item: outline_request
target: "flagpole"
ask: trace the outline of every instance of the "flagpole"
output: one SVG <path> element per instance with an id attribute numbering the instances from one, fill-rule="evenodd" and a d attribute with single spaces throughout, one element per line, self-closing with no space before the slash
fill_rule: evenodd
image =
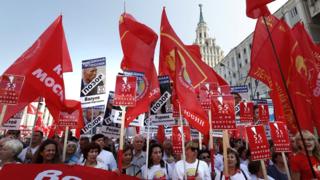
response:
<path id="1" fill-rule="evenodd" d="M 211 156 L 211 172 L 214 172 L 214 157 L 215 155 L 213 143 L 213 138 L 212 123 L 212 116 L 211 109 L 208 110 L 209 124 L 209 148 Z"/>
<path id="2" fill-rule="evenodd" d="M 260 160 L 261 167 L 264 179 L 264 180 L 268 180 L 267 171 L 266 173 L 266 168 L 265 164 L 263 160 Z"/>
<path id="3" fill-rule="evenodd" d="M 149 119 L 147 125 L 147 138 L 146 147 L 147 145 L 146 150 L 146 174 L 145 172 L 146 176 L 145 176 L 147 180 L 148 176 L 148 163 L 149 151 L 149 147 L 150 135 L 149 137 L 150 131 L 150 120 L 151 122 L 150 113 L 150 108 L 148 112 L 148 117 Z"/>
<path id="4" fill-rule="evenodd" d="M 183 124 L 182 115 L 180 103 L 179 101 L 179 117 L 180 115 L 179 120 L 181 129 L 182 143 L 182 155 L 184 170 L 184 176 L 186 180 L 187 178 L 186 163 L 185 148 L 185 140 L 184 131 Z"/>
<path id="5" fill-rule="evenodd" d="M 33 141 L 34 131 L 35 127 L 38 117 L 38 112 L 40 111 L 41 105 L 40 107 L 40 102 L 42 102 L 42 97 L 39 97 L 37 108 L 35 116 L 35 118 L 32 128 L 31 140 L 30 141 L 29 146 L 30 148 Z"/>
<path id="6" fill-rule="evenodd" d="M 286 84 L 287 84 L 283 73 L 281 68 L 280 61 L 279 57 L 276 50 L 273 39 L 272 38 L 271 33 L 267 24 L 265 16 L 263 16 L 263 20 L 267 31 L 268 32 L 268 36 L 271 43 L 273 52 L 275 56 L 275 59 L 279 69 L 281 76 L 282 82 L 285 88 L 286 93 L 287 93 L 290 105 L 292 109 L 295 120 L 298 128 L 299 134 L 302 140 L 303 146 L 307 156 L 309 166 L 310 166 L 312 172 L 313 178 L 316 178 L 316 174 L 314 170 L 312 165 L 310 156 L 307 150 L 305 141 L 301 131 L 301 127 L 297 116 L 295 108 L 294 108 L 292 99 L 287 86 Z"/>
<path id="7" fill-rule="evenodd" d="M 284 152 L 281 152 L 283 160 L 285 167 L 285 169 L 287 174 L 288 180 L 291 180 L 290 172 L 288 166 L 287 159 Z"/>
<path id="8" fill-rule="evenodd" d="M 198 132 L 199 137 L 198 135 L 199 141 L 199 150 L 202 150 L 202 137 L 201 132 Z"/>
<path id="9" fill-rule="evenodd" d="M 121 123 L 120 136 L 119 148 L 118 157 L 118 168 L 121 173 L 122 170 L 122 157 L 124 142 L 124 135 L 125 123 L 126 107 L 127 106 L 120 106 L 122 111 Z"/>
<path id="10" fill-rule="evenodd" d="M 224 166 L 224 173 L 225 177 L 229 177 L 228 164 L 227 154 L 227 150 L 229 146 L 227 145 L 229 144 L 228 141 L 229 141 L 228 132 L 227 130 L 223 130 L 223 150 Z"/>
<path id="11" fill-rule="evenodd" d="M 2 123 L 6 112 L 7 106 L 7 104 L 3 104 L 2 109 L 2 111 L 0 117 L 0 126 L 2 126 Z"/>
<path id="12" fill-rule="evenodd" d="M 67 143 L 69 131 L 69 126 L 66 126 L 64 138 L 63 153 L 62 157 L 62 161 L 65 162 L 66 157 L 66 153 Z"/>

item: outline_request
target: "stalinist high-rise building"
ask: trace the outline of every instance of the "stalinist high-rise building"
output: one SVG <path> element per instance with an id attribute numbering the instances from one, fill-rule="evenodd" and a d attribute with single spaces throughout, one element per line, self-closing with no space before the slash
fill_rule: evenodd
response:
<path id="1" fill-rule="evenodd" d="M 215 39 L 210 37 L 209 34 L 209 30 L 203 17 L 202 8 L 202 4 L 199 4 L 200 10 L 200 16 L 196 31 L 196 37 L 195 44 L 199 45 L 202 57 L 202 60 L 212 68 L 218 64 L 223 58 L 223 52 L 219 46 L 215 44 Z"/>

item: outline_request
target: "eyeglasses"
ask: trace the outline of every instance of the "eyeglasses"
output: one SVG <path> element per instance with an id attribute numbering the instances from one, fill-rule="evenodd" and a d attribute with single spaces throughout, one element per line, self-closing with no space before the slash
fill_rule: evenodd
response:
<path id="1" fill-rule="evenodd" d="M 210 159 L 210 156 L 202 156 L 201 159 Z"/>

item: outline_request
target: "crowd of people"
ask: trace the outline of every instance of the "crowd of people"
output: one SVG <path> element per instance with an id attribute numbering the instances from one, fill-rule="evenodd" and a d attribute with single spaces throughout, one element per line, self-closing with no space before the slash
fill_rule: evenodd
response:
<path id="1" fill-rule="evenodd" d="M 144 179 L 213 179 L 217 180 L 226 179 L 230 179 L 245 180 L 250 179 L 255 180 L 264 178 L 260 161 L 252 161 L 250 158 L 250 149 L 244 140 L 231 138 L 230 141 L 230 146 L 227 150 L 227 160 L 228 172 L 225 171 L 223 160 L 223 152 L 222 145 L 215 140 L 214 154 L 210 152 L 207 145 L 203 144 L 200 149 L 197 140 L 187 142 L 185 146 L 185 161 L 182 160 L 181 154 L 174 154 L 172 141 L 168 139 L 161 143 L 155 139 L 151 139 L 149 145 L 149 152 L 146 154 L 146 139 L 141 135 L 137 135 L 130 141 L 126 140 L 123 150 L 122 157 L 117 156 L 119 146 L 118 141 L 108 138 L 101 134 L 96 134 L 91 137 L 85 136 L 81 136 L 79 140 L 69 133 L 64 163 L 62 160 L 63 137 L 55 136 L 45 139 L 41 131 L 34 131 L 31 142 L 22 142 L 19 138 L 19 131 L 15 131 L 9 130 L 0 140 L 0 165 L 1 169 L 4 165 L 13 163 L 24 164 L 32 163 L 39 164 L 61 164 L 78 165 L 101 169 Z M 306 146 L 304 150 L 301 138 L 299 134 L 291 139 L 292 153 L 286 153 L 291 178 L 294 180 L 303 180 L 312 179 L 312 173 L 307 159 L 306 152 L 310 155 L 312 165 L 319 179 L 320 169 L 320 149 L 318 140 L 313 134 L 308 131 L 302 131 Z M 272 159 L 263 161 L 267 168 L 268 179 L 283 180 L 288 179 L 284 160 L 282 154 L 273 150 L 272 142 L 270 140 L 270 146 L 272 154 Z M 118 161 L 121 161 L 122 167 L 118 169 Z M 214 164 L 212 164 L 211 158 L 214 158 Z M 148 158 L 148 164 L 145 163 Z"/>

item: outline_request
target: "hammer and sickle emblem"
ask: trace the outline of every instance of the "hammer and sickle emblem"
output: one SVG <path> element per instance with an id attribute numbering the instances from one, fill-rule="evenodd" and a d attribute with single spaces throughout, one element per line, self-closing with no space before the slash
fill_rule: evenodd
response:
<path id="1" fill-rule="evenodd" d="M 301 75 L 307 76 L 307 67 L 305 63 L 304 58 L 300 55 L 298 55 L 295 60 L 295 65 L 297 72 Z M 305 72 L 302 72 L 303 71 Z M 302 74 L 303 73 L 305 74 Z"/>

